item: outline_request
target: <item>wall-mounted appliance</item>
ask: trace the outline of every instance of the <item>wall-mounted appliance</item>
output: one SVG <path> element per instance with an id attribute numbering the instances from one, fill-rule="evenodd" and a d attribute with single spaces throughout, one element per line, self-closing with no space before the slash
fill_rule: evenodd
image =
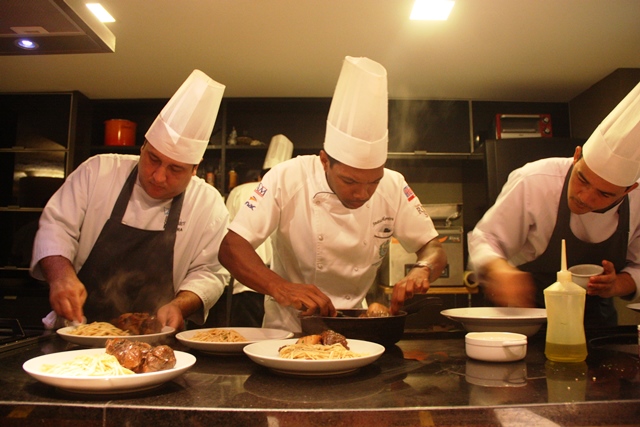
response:
<path id="1" fill-rule="evenodd" d="M 496 114 L 495 121 L 495 139 L 529 138 L 536 137 L 543 138 L 553 137 L 551 118 L 551 114 Z"/>

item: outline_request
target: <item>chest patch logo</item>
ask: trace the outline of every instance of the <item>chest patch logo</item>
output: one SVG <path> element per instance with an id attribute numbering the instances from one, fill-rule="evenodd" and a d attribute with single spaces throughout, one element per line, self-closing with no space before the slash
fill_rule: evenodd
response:
<path id="1" fill-rule="evenodd" d="M 415 197 L 415 195 L 411 188 L 408 185 L 403 188 L 403 190 L 404 194 L 408 201 L 412 201 Z"/>

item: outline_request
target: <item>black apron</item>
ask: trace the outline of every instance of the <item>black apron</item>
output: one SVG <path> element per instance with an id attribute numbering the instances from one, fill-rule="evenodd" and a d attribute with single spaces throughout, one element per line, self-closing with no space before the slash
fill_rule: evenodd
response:
<path id="1" fill-rule="evenodd" d="M 121 224 L 138 175 L 137 165 L 132 171 L 122 189 L 109 218 L 105 224 L 86 261 L 78 273 L 79 278 L 85 285 L 88 295 L 83 311 L 89 321 L 108 321 L 122 314 L 133 312 L 156 313 L 157 309 L 174 298 L 173 271 L 174 247 L 184 193 L 174 198 L 163 230 L 144 230 Z"/>
<path id="2" fill-rule="evenodd" d="M 582 241 L 573 234 L 570 227 L 570 220 L 571 212 L 568 206 L 567 194 L 568 184 L 573 166 L 571 167 L 566 176 L 560 199 L 556 224 L 545 252 L 534 260 L 518 267 L 521 271 L 526 271 L 532 274 L 537 289 L 536 296 L 536 303 L 538 307 L 544 307 L 544 299 L 543 290 L 550 285 L 557 281 L 557 273 L 560 269 L 561 249 L 561 242 L 563 238 L 566 243 L 567 266 L 582 264 L 594 264 L 601 265 L 603 258 L 613 263 L 617 272 L 625 268 L 629 234 L 629 203 L 627 195 L 618 206 L 618 226 L 614 233 L 607 239 L 599 243 L 590 243 Z M 617 326 L 617 315 L 612 298 L 605 298 L 587 295 L 585 309 L 585 326 Z"/>

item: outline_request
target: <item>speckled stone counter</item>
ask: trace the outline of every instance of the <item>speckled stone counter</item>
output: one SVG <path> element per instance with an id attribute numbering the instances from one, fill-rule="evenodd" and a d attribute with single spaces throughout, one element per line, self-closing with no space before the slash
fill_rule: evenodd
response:
<path id="1" fill-rule="evenodd" d="M 255 364 L 246 355 L 226 356 L 209 355 L 186 349 L 176 342 L 170 343 L 175 349 L 190 352 L 198 358 L 196 364 L 183 375 L 152 390 L 122 395 L 97 395 L 69 393 L 38 382 L 23 371 L 22 364 L 27 360 L 45 353 L 79 348 L 54 337 L 31 346 L 0 354 L 0 425 L 7 426 L 217 426 L 333 426 L 404 426 L 607 425 L 640 425 L 640 365 L 636 348 L 630 341 L 635 334 L 635 328 L 622 327 L 605 332 L 590 333 L 589 356 L 585 364 L 556 366 L 547 363 L 544 354 L 544 330 L 529 339 L 527 356 L 524 361 L 505 363 L 477 362 L 466 357 L 464 349 L 464 332 L 428 333 L 409 332 L 396 346 L 387 349 L 379 360 L 351 375 L 335 378 L 298 378 L 279 375 Z"/>

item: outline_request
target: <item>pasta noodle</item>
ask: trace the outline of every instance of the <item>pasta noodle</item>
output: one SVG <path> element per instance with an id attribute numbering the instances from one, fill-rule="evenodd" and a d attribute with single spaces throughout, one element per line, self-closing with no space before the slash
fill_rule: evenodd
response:
<path id="1" fill-rule="evenodd" d="M 71 360 L 51 365 L 46 364 L 42 366 L 42 371 L 48 374 L 67 376 L 108 376 L 129 375 L 134 374 L 134 372 L 121 366 L 116 357 L 105 353 L 96 355 L 84 355 L 78 356 Z"/>
<path id="2" fill-rule="evenodd" d="M 104 322 L 93 322 L 89 324 L 80 325 L 74 329 L 68 332 L 69 334 L 83 336 L 127 336 L 131 335 L 128 332 L 116 327 L 110 323 Z"/>
<path id="3" fill-rule="evenodd" d="M 346 359 L 360 357 L 367 355 L 367 353 L 357 353 L 347 349 L 341 344 L 337 343 L 332 345 L 312 344 L 299 344 L 288 345 L 280 348 L 279 352 L 280 358 L 291 359 L 314 360 L 325 360 Z"/>
<path id="4" fill-rule="evenodd" d="M 202 331 L 195 334 L 190 339 L 194 341 L 211 342 L 244 342 L 248 340 L 236 331 L 231 329 L 209 329 L 211 330 Z"/>

